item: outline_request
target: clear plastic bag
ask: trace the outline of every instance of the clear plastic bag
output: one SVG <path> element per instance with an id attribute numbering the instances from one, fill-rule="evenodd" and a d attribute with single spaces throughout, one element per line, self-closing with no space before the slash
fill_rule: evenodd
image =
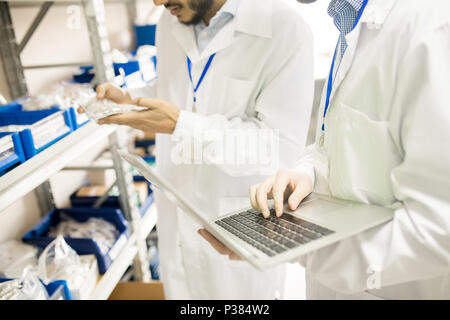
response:
<path id="1" fill-rule="evenodd" d="M 49 297 L 47 292 L 45 288 L 38 278 L 30 273 L 28 273 L 21 279 L 16 279 L 0 283 L 0 300 L 47 300 Z"/>
<path id="2" fill-rule="evenodd" d="M 62 108 L 74 107 L 75 109 L 82 104 L 86 103 L 90 99 L 97 95 L 91 86 L 87 84 L 83 84 L 73 83 L 65 81 L 62 81 L 45 87 L 39 94 L 37 94 L 26 98 L 22 103 L 24 110 L 38 110 L 47 109 L 56 105 L 58 105 Z"/>
<path id="3" fill-rule="evenodd" d="M 48 300 L 49 297 L 47 291 L 44 286 L 38 278 L 34 275 L 30 273 L 26 273 L 28 274 L 23 278 L 22 283 L 22 293 L 23 293 L 26 300 Z"/>
<path id="4" fill-rule="evenodd" d="M 83 284 L 85 271 L 86 273 L 85 266 L 80 261 L 78 254 L 69 246 L 61 235 L 60 235 L 46 247 L 39 257 L 39 275 L 43 282 L 46 284 L 56 280 L 66 280 L 70 289 L 74 289 L 78 288 Z"/>
<path id="5" fill-rule="evenodd" d="M 37 271 L 37 252 L 38 250 L 34 247 L 15 240 L 11 240 L 0 245 L 0 277 L 9 278 L 20 278 L 24 277 L 27 272 L 36 273 Z"/>
<path id="6" fill-rule="evenodd" d="M 101 99 L 93 98 L 80 106 L 85 110 L 85 111 L 90 119 L 96 121 L 100 119 L 111 115 L 128 113 L 131 112 L 147 110 L 147 108 L 134 105 L 126 104 L 117 104 L 110 100 L 106 99 Z"/>
<path id="7" fill-rule="evenodd" d="M 119 232 L 113 224 L 105 220 L 97 218 L 90 218 L 85 222 L 79 222 L 66 215 L 62 214 L 61 217 L 61 222 L 57 225 L 51 228 L 49 232 L 49 236 L 54 237 L 61 235 L 72 238 L 89 238 L 95 241 L 103 254 L 107 254 L 114 244 L 119 234 Z"/>

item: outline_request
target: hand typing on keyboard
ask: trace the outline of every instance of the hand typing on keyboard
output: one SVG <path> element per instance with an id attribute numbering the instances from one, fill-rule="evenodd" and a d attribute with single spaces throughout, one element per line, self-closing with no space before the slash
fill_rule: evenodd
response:
<path id="1" fill-rule="evenodd" d="M 308 175 L 300 172 L 286 171 L 281 171 L 260 184 L 254 185 L 249 189 L 251 205 L 256 210 L 262 213 L 265 219 L 250 210 L 233 217 L 224 218 L 216 223 L 256 248 L 270 256 L 293 248 L 331 233 L 333 232 L 305 221 L 291 221 L 294 217 L 286 215 L 281 219 L 277 219 L 283 215 L 283 203 L 287 200 L 291 210 L 296 210 L 302 200 L 312 192 L 312 182 Z M 206 240 L 221 254 L 228 255 L 231 260 L 241 260 L 236 254 L 217 239 L 205 229 L 201 229 L 197 232 Z M 274 199 L 275 205 L 275 211 L 269 209 L 268 199 Z M 275 213 L 278 218 L 273 217 Z M 255 223 L 260 225 L 255 227 Z"/>
<path id="2" fill-rule="evenodd" d="M 251 186 L 249 190 L 250 196 L 250 201 L 253 208 L 261 212 L 266 219 L 270 216 L 270 212 L 268 204 L 268 200 L 273 198 L 277 217 L 280 217 L 283 213 L 283 209 L 284 201 L 287 201 L 290 209 L 293 210 L 297 209 L 302 200 L 312 192 L 312 182 L 310 177 L 306 174 L 301 172 L 282 170 L 261 183 Z"/>

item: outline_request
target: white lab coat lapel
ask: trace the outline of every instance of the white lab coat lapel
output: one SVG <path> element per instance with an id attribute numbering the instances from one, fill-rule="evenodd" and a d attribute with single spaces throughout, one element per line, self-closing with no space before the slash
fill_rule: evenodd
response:
<path id="1" fill-rule="evenodd" d="M 218 52 L 228 47 L 233 43 L 234 37 L 234 20 L 223 27 L 211 41 L 203 51 L 200 56 L 199 60 L 206 59 L 213 54 Z"/>
<path id="2" fill-rule="evenodd" d="M 271 38 L 272 34 L 271 8 L 272 2 L 264 0 L 245 0 L 240 3 L 236 16 L 231 23 L 225 25 L 213 39 L 201 54 L 199 60 L 208 58 L 211 55 L 220 51 L 230 46 L 234 40 L 236 31 L 263 37 Z"/>
<path id="3" fill-rule="evenodd" d="M 187 26 L 180 23 L 175 19 L 172 19 L 172 34 L 179 44 L 183 49 L 185 53 L 190 59 L 194 63 L 198 61 L 200 57 L 198 49 L 194 30 L 192 26 Z"/>
<path id="4" fill-rule="evenodd" d="M 192 26 L 186 26 L 180 23 L 175 19 L 172 20 L 173 25 L 172 34 L 194 64 L 228 47 L 233 43 L 235 32 L 237 31 L 264 37 L 271 38 L 272 34 L 271 8 L 272 2 L 264 0 L 245 0 L 240 3 L 237 14 L 231 23 L 224 26 L 203 51 L 201 54 L 199 53 L 194 30 Z"/>

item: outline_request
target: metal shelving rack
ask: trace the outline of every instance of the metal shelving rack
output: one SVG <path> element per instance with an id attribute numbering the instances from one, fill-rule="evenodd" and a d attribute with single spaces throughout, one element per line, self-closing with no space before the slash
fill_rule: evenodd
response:
<path id="1" fill-rule="evenodd" d="M 113 127 L 100 127 L 93 123 L 88 123 L 0 178 L 0 212 L 29 192 L 35 189 L 42 212 L 47 212 L 55 207 L 49 179 L 52 175 L 65 168 L 70 161 L 80 156 L 105 138 L 109 139 L 109 145 L 116 173 L 116 181 L 119 191 L 119 198 L 124 215 L 131 225 L 132 233 L 124 248 L 105 274 L 101 276 L 92 294 L 90 299 L 107 299 L 117 283 L 130 265 L 133 265 L 133 272 L 136 280 L 146 282 L 151 281 L 148 257 L 146 239 L 156 223 L 156 210 L 153 204 L 142 218 L 136 203 L 130 168 L 120 157 L 117 151 L 122 147 L 117 130 Z M 63 0 L 42 2 L 40 9 L 22 41 L 17 43 L 11 18 L 9 3 L 28 5 L 31 1 L 14 0 L 0 1 L 0 53 L 12 99 L 28 95 L 28 91 L 24 75 L 24 68 L 20 59 L 20 53 L 50 8 L 56 2 L 71 3 L 81 3 L 84 9 L 94 61 L 94 65 L 96 77 L 94 82 L 99 83 L 115 80 L 112 60 L 105 22 L 104 5 L 103 0 L 85 0 L 73 1 Z M 134 0 L 122 0 L 127 6 L 130 19 L 133 19 L 136 12 Z"/>

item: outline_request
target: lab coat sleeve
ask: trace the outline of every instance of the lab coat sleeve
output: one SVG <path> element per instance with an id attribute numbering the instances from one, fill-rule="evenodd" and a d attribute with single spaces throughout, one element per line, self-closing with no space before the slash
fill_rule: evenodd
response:
<path id="1" fill-rule="evenodd" d="M 243 176 L 273 174 L 278 168 L 288 168 L 293 166 L 305 147 L 310 121 L 314 87 L 313 74 L 313 52 L 312 37 L 309 33 L 305 33 L 301 42 L 297 45 L 292 46 L 276 69 L 269 72 L 270 76 L 265 82 L 257 99 L 255 111 L 252 116 L 247 116 L 228 118 L 221 114 L 204 115 L 187 111 L 181 111 L 174 133 L 176 139 L 184 137 L 197 137 L 197 146 L 201 146 L 202 159 L 205 163 L 215 165 L 231 176 Z M 198 153 L 193 152 L 193 157 Z"/>
<path id="2" fill-rule="evenodd" d="M 395 196 L 402 206 L 396 209 L 393 220 L 336 244 L 314 252 L 307 256 L 307 267 L 309 274 L 319 282 L 327 287 L 346 294 L 359 293 L 370 289 L 441 276 L 448 274 L 450 265 L 450 113 L 448 94 L 450 87 L 450 60 L 448 56 L 450 49 L 450 30 L 447 25 L 429 32 L 410 47 L 399 66 L 398 77 L 398 87 L 392 110 L 391 132 L 393 137 L 398 137 L 404 153 L 404 161 L 391 171 L 391 179 Z"/>
<path id="3" fill-rule="evenodd" d="M 314 151 L 316 146 L 315 144 L 311 144 L 306 147 L 302 155 L 299 160 L 298 159 L 294 168 L 295 171 L 300 171 L 306 174 L 310 177 L 313 187 L 315 183 L 314 158 Z"/>

